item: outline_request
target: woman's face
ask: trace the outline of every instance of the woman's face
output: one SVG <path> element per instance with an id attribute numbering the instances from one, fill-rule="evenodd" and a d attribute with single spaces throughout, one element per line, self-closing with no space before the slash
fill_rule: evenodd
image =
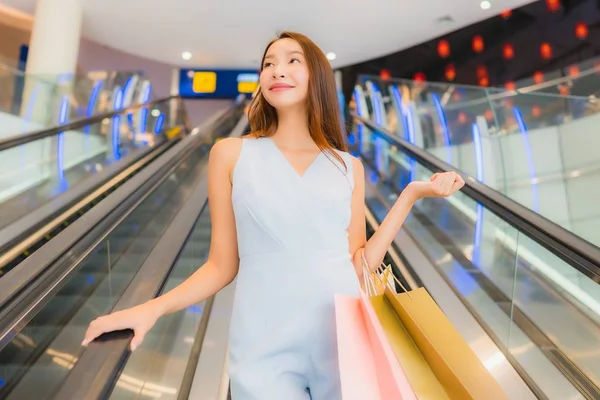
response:
<path id="1" fill-rule="evenodd" d="M 309 72 L 305 57 L 301 47 L 296 41 L 286 38 L 277 41 L 271 45 L 266 54 L 262 70 L 260 76 L 260 83 L 261 91 L 267 102 L 276 109 L 280 110 L 300 105 L 304 105 L 308 92 L 309 76 Z"/>

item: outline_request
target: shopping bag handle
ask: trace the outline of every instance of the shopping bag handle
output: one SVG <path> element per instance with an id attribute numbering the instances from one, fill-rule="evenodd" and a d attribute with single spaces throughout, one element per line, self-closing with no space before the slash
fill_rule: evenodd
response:
<path id="1" fill-rule="evenodd" d="M 374 290 L 375 291 L 372 292 L 376 294 L 375 283 L 369 278 L 374 275 L 384 287 L 386 286 L 391 289 L 387 280 L 387 278 L 384 283 L 378 274 L 372 271 L 371 270 L 365 255 L 365 250 L 363 247 L 361 254 L 362 261 L 363 267 L 363 275 L 367 272 L 365 279 L 370 283 Z M 384 273 L 389 269 L 391 275 L 396 283 L 407 293 L 410 298 L 412 298 L 410 293 L 402 283 L 395 275 L 391 269 L 391 266 L 387 266 L 382 261 L 381 265 Z M 367 291 L 368 295 L 370 293 Z"/>

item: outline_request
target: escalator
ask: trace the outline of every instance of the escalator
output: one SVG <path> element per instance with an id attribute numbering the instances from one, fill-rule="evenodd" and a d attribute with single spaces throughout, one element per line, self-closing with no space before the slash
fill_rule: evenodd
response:
<path id="1" fill-rule="evenodd" d="M 0 196 L 0 230 L 50 201 L 54 198 L 137 150 L 149 148 L 159 144 L 165 136 L 157 135 L 149 140 L 143 132 L 149 132 L 157 121 L 150 113 L 144 121 L 138 121 L 135 127 L 122 124 L 122 114 L 130 118 L 139 113 L 139 107 L 134 106 L 117 113 L 109 112 L 50 129 L 21 134 L 0 140 L 1 158 L 13 167 L 2 172 L 0 179 L 2 192 Z M 169 99 L 163 99 L 153 103 L 145 103 L 146 114 L 149 109 L 163 110 L 168 104 Z M 118 117 L 118 124 L 106 123 L 106 118 Z M 114 131 L 121 129 L 125 132 L 118 132 L 118 142 L 113 144 Z"/>
<path id="2" fill-rule="evenodd" d="M 13 288 L 11 299 L 0 299 L 0 373 L 0 398 L 105 399 L 161 398 L 174 399 L 196 398 L 197 393 L 220 400 L 227 398 L 227 332 L 235 284 L 229 286 L 212 298 L 161 319 L 134 353 L 127 351 L 132 332 L 114 332 L 82 349 L 79 344 L 86 327 L 95 316 L 136 305 L 161 294 L 190 276 L 208 255 L 210 233 L 205 170 L 206 155 L 215 137 L 228 136 L 242 111 L 226 127 L 201 133 L 211 138 L 189 147 L 181 162 L 170 164 L 157 178 L 138 191 L 144 194 L 118 207 L 46 269 L 22 292 Z M 600 331 L 593 301 L 600 297 L 584 296 L 596 290 L 600 281 L 599 250 L 569 232 L 465 175 L 465 190 L 449 199 L 426 199 L 417 204 L 385 257 L 408 288 L 424 286 L 512 399 L 598 399 Z M 428 178 L 433 172 L 452 170 L 447 164 L 368 121 L 358 121 L 372 131 L 351 149 L 361 155 L 366 173 L 367 230 L 372 234 L 407 183 Z M 579 292 L 552 272 L 550 265 L 570 274 Z M 242 135 L 246 124 L 242 119 L 231 134 Z M 381 140 L 390 145 L 390 152 L 380 152 L 377 145 Z"/>
<path id="3" fill-rule="evenodd" d="M 405 275 L 411 275 L 427 288 L 434 284 L 423 279 L 423 263 L 431 267 L 431 276 L 437 276 L 455 295 L 515 368 L 538 398 L 600 398 L 600 358 L 597 351 L 600 346 L 600 256 L 596 202 L 597 156 L 587 150 L 594 145 L 583 140 L 597 115 L 594 108 L 583 114 L 575 112 L 587 99 L 574 96 L 538 95 L 442 83 L 420 82 L 364 76 L 359 78 L 353 95 L 352 116 L 354 125 L 350 137 L 354 154 L 360 155 L 367 167 L 368 187 L 371 192 L 368 201 L 375 221 L 381 219 L 398 194 L 411 180 L 428 178 L 434 171 L 459 170 L 467 182 L 465 190 L 447 200 L 427 200 L 419 202 L 404 225 L 399 253 L 416 257 L 412 262 L 406 261 Z"/>
<path id="4" fill-rule="evenodd" d="M 174 97 L 100 114 L 53 128 L 0 140 L 0 156 L 12 168 L 5 168 L 0 175 L 0 277 L 9 271 L 79 218 L 109 194 L 178 142 L 187 131 L 185 115 L 181 99 Z"/>
<path id="5" fill-rule="evenodd" d="M 387 254 L 386 260 L 408 288 L 426 287 L 436 301 L 511 399 L 598 399 L 598 319 L 591 305 L 581 293 L 567 291 L 540 261 L 558 260 L 575 275 L 581 288 L 595 287 L 600 277 L 595 250 L 561 230 L 544 231 L 552 227 L 533 213 L 467 177 L 468 182 L 464 191 L 449 199 L 426 199 L 417 204 Z M 234 287 L 228 287 L 214 298 L 169 317 L 157 327 L 151 340 L 130 356 L 126 355 L 126 341 L 120 344 L 120 361 L 94 363 L 91 353 L 62 386 L 61 395 L 118 399 L 159 397 L 184 399 L 201 392 L 211 398 L 225 399 L 227 393 L 226 360 L 228 319 Z M 383 132 L 373 135 L 373 142 L 380 138 L 396 145 L 389 161 L 391 173 L 388 177 L 378 170 L 374 145 L 361 152 L 367 179 L 366 201 L 368 233 L 372 235 L 408 181 L 428 179 L 434 171 L 444 170 L 442 162 L 401 142 Z M 208 218 L 204 209 L 194 230 L 167 280 L 168 289 L 193 272 L 193 268 L 206 258 L 209 243 Z M 89 385 L 78 386 L 88 370 L 113 370 L 102 378 L 100 388 L 90 392 Z M 118 345 L 104 344 L 97 347 L 96 352 L 106 351 Z M 469 206 L 476 218 L 469 218 Z M 181 268 L 186 271 L 181 277 L 178 272 Z M 190 262 L 191 254 L 199 259 Z M 200 254 L 192 252 L 199 247 Z"/>
<path id="6" fill-rule="evenodd" d="M 461 308 L 477 322 L 470 330 L 459 316 L 452 321 L 475 349 L 479 348 L 482 360 L 499 377 L 512 367 L 536 398 L 559 399 L 600 399 L 600 358 L 597 353 L 600 343 L 599 289 L 600 279 L 600 249 L 463 173 L 466 183 L 464 190 L 448 199 L 425 199 L 417 202 L 393 245 L 402 258 L 402 277 L 413 280 L 407 284 L 411 287 L 425 286 L 447 315 L 455 314 Z M 367 176 L 366 203 L 375 225 L 381 222 L 403 189 L 411 180 L 426 180 L 435 172 L 449 169 L 447 164 L 371 122 L 357 117 L 357 122 L 371 131 L 353 149 L 361 155 Z M 515 395 L 510 398 L 525 398 L 527 390 L 517 379 L 505 379 L 504 390 Z M 382 142 L 390 145 L 389 152 L 382 152 Z M 487 344 L 482 345 L 482 335 L 488 336 Z M 461 307 L 446 307 L 459 301 Z"/>
<path id="7" fill-rule="evenodd" d="M 600 246 L 600 232 L 596 228 L 600 222 L 600 215 L 594 206 L 600 199 L 600 192 L 588 188 L 597 186 L 600 168 L 595 150 L 599 143 L 594 130 L 600 115 L 591 98 L 576 96 L 565 96 L 465 86 L 451 83 L 419 82 L 397 79 L 382 79 L 371 76 L 360 76 L 356 84 L 349 112 L 371 123 L 376 129 L 381 128 L 438 158 L 450 166 L 471 175 L 480 182 L 596 246 Z M 366 124 L 357 128 L 353 140 L 362 135 L 369 136 L 370 127 Z M 387 145 L 380 143 L 382 152 L 388 151 Z"/>
<path id="8" fill-rule="evenodd" d="M 60 391 L 61 382 L 77 374 L 70 371 L 83 352 L 83 365 L 96 344 L 85 351 L 80 345 L 85 329 L 95 316 L 123 306 L 124 302 L 139 302 L 139 296 L 155 296 L 159 290 L 166 290 L 184 279 L 197 268 L 199 260 L 207 254 L 208 228 L 206 181 L 207 155 L 214 140 L 231 135 L 240 135 L 247 124 L 242 109 L 238 104 L 225 115 L 182 139 L 138 174 L 109 195 L 94 210 L 105 215 L 66 251 L 60 247 L 61 236 L 54 239 L 10 273 L 15 281 L 29 280 L 26 285 L 17 286 L 1 281 L 4 285 L 0 303 L 0 398 L 92 398 L 87 396 L 63 396 Z M 32 273 L 28 266 L 44 249 L 52 247 L 60 253 L 43 270 Z M 160 343 L 163 338 L 159 333 L 151 333 L 146 341 L 148 345 Z M 188 244 L 181 254 L 176 244 L 187 239 Z M 172 270 L 169 256 L 180 260 Z M 101 357 L 109 357 L 116 352 L 101 351 Z M 194 315 L 199 315 L 200 305 L 190 311 Z M 102 383 L 103 374 L 93 376 Z M 124 341 L 112 340 L 113 345 Z M 65 237 L 65 243 L 73 240 Z M 165 284 L 164 276 L 170 276 Z M 84 386 L 91 390 L 96 386 Z M 130 298 L 133 289 L 136 295 Z M 160 323 L 155 332 L 160 332 Z"/>

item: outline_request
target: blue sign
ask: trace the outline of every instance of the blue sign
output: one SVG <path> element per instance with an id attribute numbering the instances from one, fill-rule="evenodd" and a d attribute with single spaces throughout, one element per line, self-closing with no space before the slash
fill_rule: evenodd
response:
<path id="1" fill-rule="evenodd" d="M 179 94 L 184 98 L 209 98 L 234 99 L 242 94 L 249 96 L 258 88 L 259 74 L 254 70 L 219 70 L 197 69 L 181 69 L 180 73 Z"/>

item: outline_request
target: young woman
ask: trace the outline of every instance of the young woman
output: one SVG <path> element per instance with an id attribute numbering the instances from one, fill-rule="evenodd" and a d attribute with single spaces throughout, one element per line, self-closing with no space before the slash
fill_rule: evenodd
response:
<path id="1" fill-rule="evenodd" d="M 460 189 L 464 183 L 455 173 L 436 174 L 427 182 L 413 182 L 404 190 L 375 234 L 367 242 L 364 209 L 364 171 L 360 161 L 347 153 L 340 118 L 333 72 L 324 54 L 310 39 L 298 33 L 286 32 L 269 44 L 263 56 L 260 78 L 260 89 L 250 108 L 251 135 L 246 138 L 221 140 L 212 148 L 209 158 L 209 198 L 212 227 L 210 254 L 206 263 L 186 281 L 166 294 L 139 306 L 98 318 L 92 322 L 85 336 L 84 346 L 105 332 L 130 328 L 135 332 L 130 349 L 135 350 L 160 316 L 183 309 L 215 294 L 237 277 L 236 294 L 230 330 L 230 357 L 229 370 L 232 398 L 236 400 L 335 400 L 341 398 L 337 361 L 334 307 L 334 294 L 358 295 L 362 272 L 361 255 L 363 251 L 370 266 L 378 266 L 416 200 L 426 197 L 446 197 Z"/>

